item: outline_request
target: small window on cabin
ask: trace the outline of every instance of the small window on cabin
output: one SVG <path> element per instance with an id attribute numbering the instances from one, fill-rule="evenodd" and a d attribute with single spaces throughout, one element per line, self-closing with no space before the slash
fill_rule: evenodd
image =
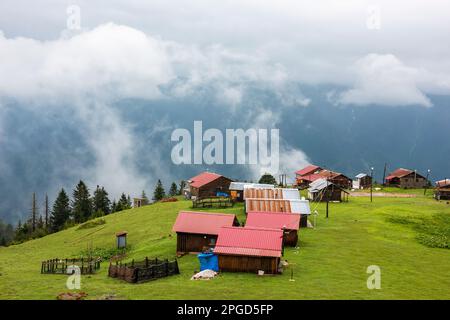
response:
<path id="1" fill-rule="evenodd" d="M 216 239 L 212 238 L 211 240 L 210 238 L 210 245 L 215 245 L 216 243 Z"/>

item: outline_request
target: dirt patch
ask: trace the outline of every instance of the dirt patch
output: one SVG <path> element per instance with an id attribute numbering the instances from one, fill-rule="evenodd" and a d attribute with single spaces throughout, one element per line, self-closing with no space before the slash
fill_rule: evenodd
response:
<path id="1" fill-rule="evenodd" d="M 373 192 L 372 196 L 375 197 L 384 197 L 403 198 L 414 198 L 418 196 L 414 194 L 412 194 L 394 193 L 378 192 Z M 366 197 L 370 196 L 370 193 L 368 192 L 350 192 L 350 196 L 357 197 Z"/>

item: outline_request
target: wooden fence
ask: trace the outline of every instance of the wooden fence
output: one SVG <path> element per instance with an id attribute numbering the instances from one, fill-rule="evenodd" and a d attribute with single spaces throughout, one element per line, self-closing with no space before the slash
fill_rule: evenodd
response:
<path id="1" fill-rule="evenodd" d="M 193 208 L 200 208 L 198 207 L 206 208 L 217 207 L 219 208 L 232 207 L 234 203 L 230 197 L 209 197 L 205 198 L 200 198 L 193 200 Z"/>
<path id="2" fill-rule="evenodd" d="M 145 260 L 138 262 L 133 261 L 127 264 L 122 264 L 118 262 L 115 264 L 110 263 L 108 272 L 108 276 L 121 279 L 130 283 L 139 283 L 173 275 L 179 274 L 179 270 L 177 260 L 171 261 L 167 259 L 162 260 L 157 258 L 153 259 L 148 259 L 146 256 Z"/>
<path id="3" fill-rule="evenodd" d="M 101 260 L 97 258 L 78 258 L 62 259 L 57 258 L 53 259 L 47 260 L 41 263 L 41 274 L 67 274 L 67 268 L 70 266 L 77 266 L 80 270 L 81 274 L 92 274 L 96 272 L 100 268 L 100 264 Z"/>

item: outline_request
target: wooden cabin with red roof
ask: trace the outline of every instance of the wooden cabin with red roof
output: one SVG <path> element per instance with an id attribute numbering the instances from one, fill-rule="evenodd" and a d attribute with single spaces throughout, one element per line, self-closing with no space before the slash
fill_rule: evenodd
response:
<path id="1" fill-rule="evenodd" d="M 219 232 L 217 243 L 214 249 L 214 253 L 218 255 L 219 267 L 219 271 L 242 272 L 249 272 L 256 273 L 261 270 L 268 274 L 274 274 L 278 273 L 280 260 L 282 255 L 283 247 L 283 231 L 280 229 L 276 229 L 249 227 L 222 227 Z"/>
<path id="2" fill-rule="evenodd" d="M 404 189 L 411 188 L 423 188 L 429 183 L 425 177 L 415 171 L 403 168 L 399 168 L 391 173 L 386 177 L 386 186 L 404 188 Z"/>
<path id="3" fill-rule="evenodd" d="M 190 193 L 190 197 L 200 198 L 204 198 L 217 196 L 218 193 L 225 193 L 229 194 L 229 187 L 232 180 L 228 178 L 218 174 L 210 172 L 204 172 L 188 180 Z"/>
<path id="4" fill-rule="evenodd" d="M 310 165 L 295 172 L 296 176 L 296 184 L 298 188 L 303 189 L 307 188 L 313 182 L 319 179 L 324 178 L 344 189 L 348 189 L 352 187 L 353 180 L 341 173 L 325 169 L 315 165 Z"/>
<path id="5" fill-rule="evenodd" d="M 300 215 L 296 214 L 289 213 L 283 212 L 248 212 L 245 227 L 252 227 L 265 228 L 278 229 L 283 230 L 283 240 L 285 246 L 297 246 L 298 240 L 298 232 L 300 225 Z"/>
<path id="6" fill-rule="evenodd" d="M 436 181 L 435 185 L 436 185 L 435 189 L 434 196 L 436 200 L 450 200 L 450 179 L 444 179 L 442 180 Z"/>
<path id="7" fill-rule="evenodd" d="M 181 211 L 178 215 L 172 230 L 177 233 L 177 254 L 188 253 L 198 253 L 215 246 L 220 228 L 226 226 L 239 226 L 239 222 L 234 214 L 214 213 L 199 212 Z"/>
<path id="8" fill-rule="evenodd" d="M 296 176 L 296 181 L 297 187 L 301 188 L 302 189 L 307 188 L 310 183 L 316 179 L 317 179 L 318 175 L 317 174 L 322 170 L 324 170 L 320 167 L 315 165 L 308 165 L 302 169 L 295 172 Z"/>

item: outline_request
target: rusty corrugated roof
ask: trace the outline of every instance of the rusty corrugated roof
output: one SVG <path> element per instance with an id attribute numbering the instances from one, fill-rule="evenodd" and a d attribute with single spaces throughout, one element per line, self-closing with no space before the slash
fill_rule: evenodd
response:
<path id="1" fill-rule="evenodd" d="M 248 212 L 245 227 L 252 227 L 273 228 L 277 229 L 298 230 L 300 222 L 300 215 L 296 214 L 279 212 Z"/>
<path id="2" fill-rule="evenodd" d="M 408 169 L 400 168 L 399 168 L 389 174 L 386 178 L 386 180 L 389 180 L 393 178 L 400 178 L 405 176 L 414 172 L 414 171 Z"/>
<path id="3" fill-rule="evenodd" d="M 243 194 L 244 199 L 251 198 L 255 198 L 276 199 L 300 199 L 300 195 L 298 189 L 276 188 L 267 189 L 255 188 L 245 188 L 244 191 L 244 196 Z"/>
<path id="4" fill-rule="evenodd" d="M 281 257 L 283 232 L 279 229 L 258 228 L 252 227 L 222 227 L 219 232 L 219 233 L 216 245 L 214 249 L 214 253 L 221 254 L 253 256 L 276 257 Z"/>
<path id="5" fill-rule="evenodd" d="M 234 214 L 214 213 L 198 212 L 180 211 L 174 224 L 172 230 L 176 232 L 217 235 L 221 227 L 226 226 L 232 226 L 236 218 Z"/>
<path id="6" fill-rule="evenodd" d="M 308 200 L 289 199 L 260 199 L 248 198 L 245 200 L 246 206 L 246 212 L 252 212 L 250 211 L 261 212 L 282 212 L 304 214 L 310 214 L 310 208 Z"/>
<path id="7" fill-rule="evenodd" d="M 436 187 L 441 188 L 445 187 L 449 187 L 450 185 L 450 179 L 445 179 L 437 181 L 436 182 Z"/>

